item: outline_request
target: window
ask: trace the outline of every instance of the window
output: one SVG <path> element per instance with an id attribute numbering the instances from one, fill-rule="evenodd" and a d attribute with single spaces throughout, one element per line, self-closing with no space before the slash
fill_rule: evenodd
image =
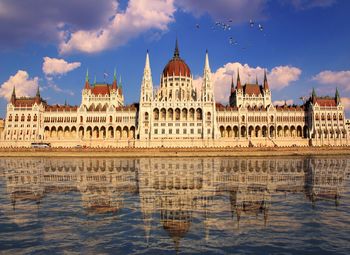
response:
<path id="1" fill-rule="evenodd" d="M 169 129 L 169 134 L 172 134 L 172 129 Z"/>
<path id="2" fill-rule="evenodd" d="M 179 129 L 176 129 L 176 134 L 179 134 L 180 133 Z"/>
<path id="3" fill-rule="evenodd" d="M 192 129 L 190 130 L 191 134 L 194 134 L 194 129 Z"/>
<path id="4" fill-rule="evenodd" d="M 162 134 L 165 134 L 165 129 L 162 129 Z"/>
<path id="5" fill-rule="evenodd" d="M 158 134 L 158 129 L 155 129 L 154 132 L 154 134 Z"/>
<path id="6" fill-rule="evenodd" d="M 209 129 L 207 129 L 207 134 L 210 135 L 211 134 L 211 130 Z"/>
<path id="7" fill-rule="evenodd" d="M 197 133 L 198 131 L 198 134 L 202 134 L 202 129 L 198 129 Z"/>
<path id="8" fill-rule="evenodd" d="M 187 129 L 183 129 L 183 134 L 187 134 Z"/>

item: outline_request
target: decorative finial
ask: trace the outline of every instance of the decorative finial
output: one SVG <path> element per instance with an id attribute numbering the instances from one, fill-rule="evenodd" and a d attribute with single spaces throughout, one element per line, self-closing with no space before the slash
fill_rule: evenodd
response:
<path id="1" fill-rule="evenodd" d="M 179 53 L 178 40 L 176 36 L 176 40 L 174 54 L 174 58 L 179 58 Z"/>
<path id="2" fill-rule="evenodd" d="M 86 77 L 85 81 L 88 82 L 89 82 L 89 75 L 88 68 L 86 72 Z"/>

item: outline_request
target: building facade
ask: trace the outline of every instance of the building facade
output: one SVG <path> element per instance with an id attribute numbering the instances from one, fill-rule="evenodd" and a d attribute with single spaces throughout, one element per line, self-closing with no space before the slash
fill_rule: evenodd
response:
<path id="1" fill-rule="evenodd" d="M 174 53 L 161 74 L 160 88 L 154 89 L 149 53 L 147 51 L 140 92 L 139 104 L 125 105 L 121 81 L 117 83 L 116 73 L 112 84 L 90 82 L 87 72 L 80 106 L 62 105 L 50 105 L 41 98 L 39 88 L 35 97 L 18 98 L 14 89 L 9 103 L 0 142 L 0 147 L 30 147 L 32 142 L 41 142 L 50 143 L 52 147 L 74 147 L 78 146 L 95 147 L 227 147 L 320 146 L 326 145 L 339 146 L 349 145 L 349 132 L 346 125 L 344 108 L 337 89 L 334 97 L 318 97 L 314 90 L 311 97 L 301 105 L 273 106 L 272 95 L 265 71 L 263 84 L 259 85 L 258 80 L 254 84 L 242 83 L 238 72 L 236 84 L 232 81 L 229 99 L 229 105 L 225 106 L 215 101 L 208 51 L 205 55 L 202 83 L 200 89 L 193 87 L 193 78 L 190 68 L 181 57 L 177 41 Z"/>

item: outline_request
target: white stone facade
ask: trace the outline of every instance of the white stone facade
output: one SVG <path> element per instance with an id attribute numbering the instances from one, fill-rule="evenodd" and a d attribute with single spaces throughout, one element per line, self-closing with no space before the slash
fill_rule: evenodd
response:
<path id="1" fill-rule="evenodd" d="M 30 147 L 33 142 L 50 143 L 52 147 L 74 147 L 78 146 L 95 147 L 237 147 L 320 146 L 326 145 L 337 146 L 349 145 L 349 129 L 345 121 L 345 112 L 337 90 L 335 97 L 317 97 L 314 91 L 311 98 L 299 106 L 292 105 L 273 106 L 266 73 L 262 84 L 242 84 L 238 74 L 236 86 L 232 80 L 228 107 L 215 102 L 208 53 L 205 54 L 202 87 L 196 90 L 193 85 L 193 78 L 190 69 L 180 56 L 177 42 L 174 55 L 165 67 L 161 76 L 159 89 L 154 89 L 149 55 L 147 51 L 141 87 L 139 104 L 124 106 L 124 98 L 121 84 L 117 84 L 116 74 L 112 84 L 98 83 L 90 84 L 88 74 L 82 92 L 82 101 L 80 106 L 59 105 L 49 105 L 41 99 L 39 90 L 34 98 L 17 98 L 14 90 L 8 106 L 0 143 L 0 147 Z"/>

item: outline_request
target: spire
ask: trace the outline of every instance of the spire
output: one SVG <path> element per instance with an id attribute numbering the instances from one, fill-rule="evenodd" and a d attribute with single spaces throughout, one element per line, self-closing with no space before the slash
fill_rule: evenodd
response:
<path id="1" fill-rule="evenodd" d="M 210 70 L 209 59 L 208 54 L 208 50 L 206 50 L 205 63 L 205 68 L 204 66 L 205 70 Z"/>
<path id="2" fill-rule="evenodd" d="M 11 97 L 11 103 L 14 104 L 16 99 L 16 96 L 15 87 L 14 85 L 13 90 Z"/>
<path id="3" fill-rule="evenodd" d="M 340 97 L 339 92 L 337 87 L 336 89 L 335 98 L 337 106 L 340 102 Z"/>
<path id="4" fill-rule="evenodd" d="M 179 53 L 178 40 L 176 36 L 176 40 L 174 54 L 174 58 L 179 58 L 180 57 Z"/>
<path id="5" fill-rule="evenodd" d="M 269 87 L 267 79 L 266 70 L 264 70 L 264 90 L 269 90 Z"/>
<path id="6" fill-rule="evenodd" d="M 40 104 L 41 100 L 40 94 L 39 85 L 38 85 L 36 94 L 35 101 L 37 104 Z"/>
<path id="7" fill-rule="evenodd" d="M 312 97 L 315 98 L 316 97 L 316 93 L 314 88 L 313 87 L 312 93 Z"/>
<path id="8" fill-rule="evenodd" d="M 65 98 L 65 102 L 64 105 L 67 106 L 67 100 Z"/>
<path id="9" fill-rule="evenodd" d="M 231 85 L 231 92 L 232 94 L 235 90 L 234 83 L 233 79 L 234 80 L 233 76 L 232 74 Z"/>
<path id="10" fill-rule="evenodd" d="M 312 94 L 311 99 L 314 104 L 316 101 L 316 97 L 317 97 L 314 87 L 312 90 Z"/>
<path id="11" fill-rule="evenodd" d="M 242 89 L 240 78 L 239 72 L 239 68 L 237 71 L 237 80 L 236 89 Z"/>
<path id="12" fill-rule="evenodd" d="M 258 85 L 258 79 L 256 74 L 256 85 Z"/>
<path id="13" fill-rule="evenodd" d="M 90 89 L 89 78 L 88 68 L 86 72 L 85 83 L 85 87 L 84 88 L 86 89 Z"/>
<path id="14" fill-rule="evenodd" d="M 147 70 L 145 69 L 150 70 L 150 63 L 149 56 L 149 52 L 148 49 L 146 55 L 145 68 L 143 69 Z"/>
<path id="15" fill-rule="evenodd" d="M 114 70 L 114 75 L 112 87 L 112 90 L 117 90 L 118 88 L 117 84 L 117 80 L 116 67 Z"/>
<path id="16" fill-rule="evenodd" d="M 87 68 L 85 80 L 87 82 L 89 82 L 89 73 Z"/>
<path id="17" fill-rule="evenodd" d="M 12 97 L 16 97 L 15 86 L 13 88 Z"/>
<path id="18" fill-rule="evenodd" d="M 119 93 L 121 96 L 123 92 L 122 87 L 122 78 L 120 74 L 119 85 L 119 89 L 118 87 Z"/>
<path id="19" fill-rule="evenodd" d="M 94 83 L 93 83 L 95 86 L 96 82 L 96 74 L 94 77 Z"/>
<path id="20" fill-rule="evenodd" d="M 39 86 L 38 84 L 36 95 L 36 97 L 39 97 L 40 99 L 40 93 Z"/>

